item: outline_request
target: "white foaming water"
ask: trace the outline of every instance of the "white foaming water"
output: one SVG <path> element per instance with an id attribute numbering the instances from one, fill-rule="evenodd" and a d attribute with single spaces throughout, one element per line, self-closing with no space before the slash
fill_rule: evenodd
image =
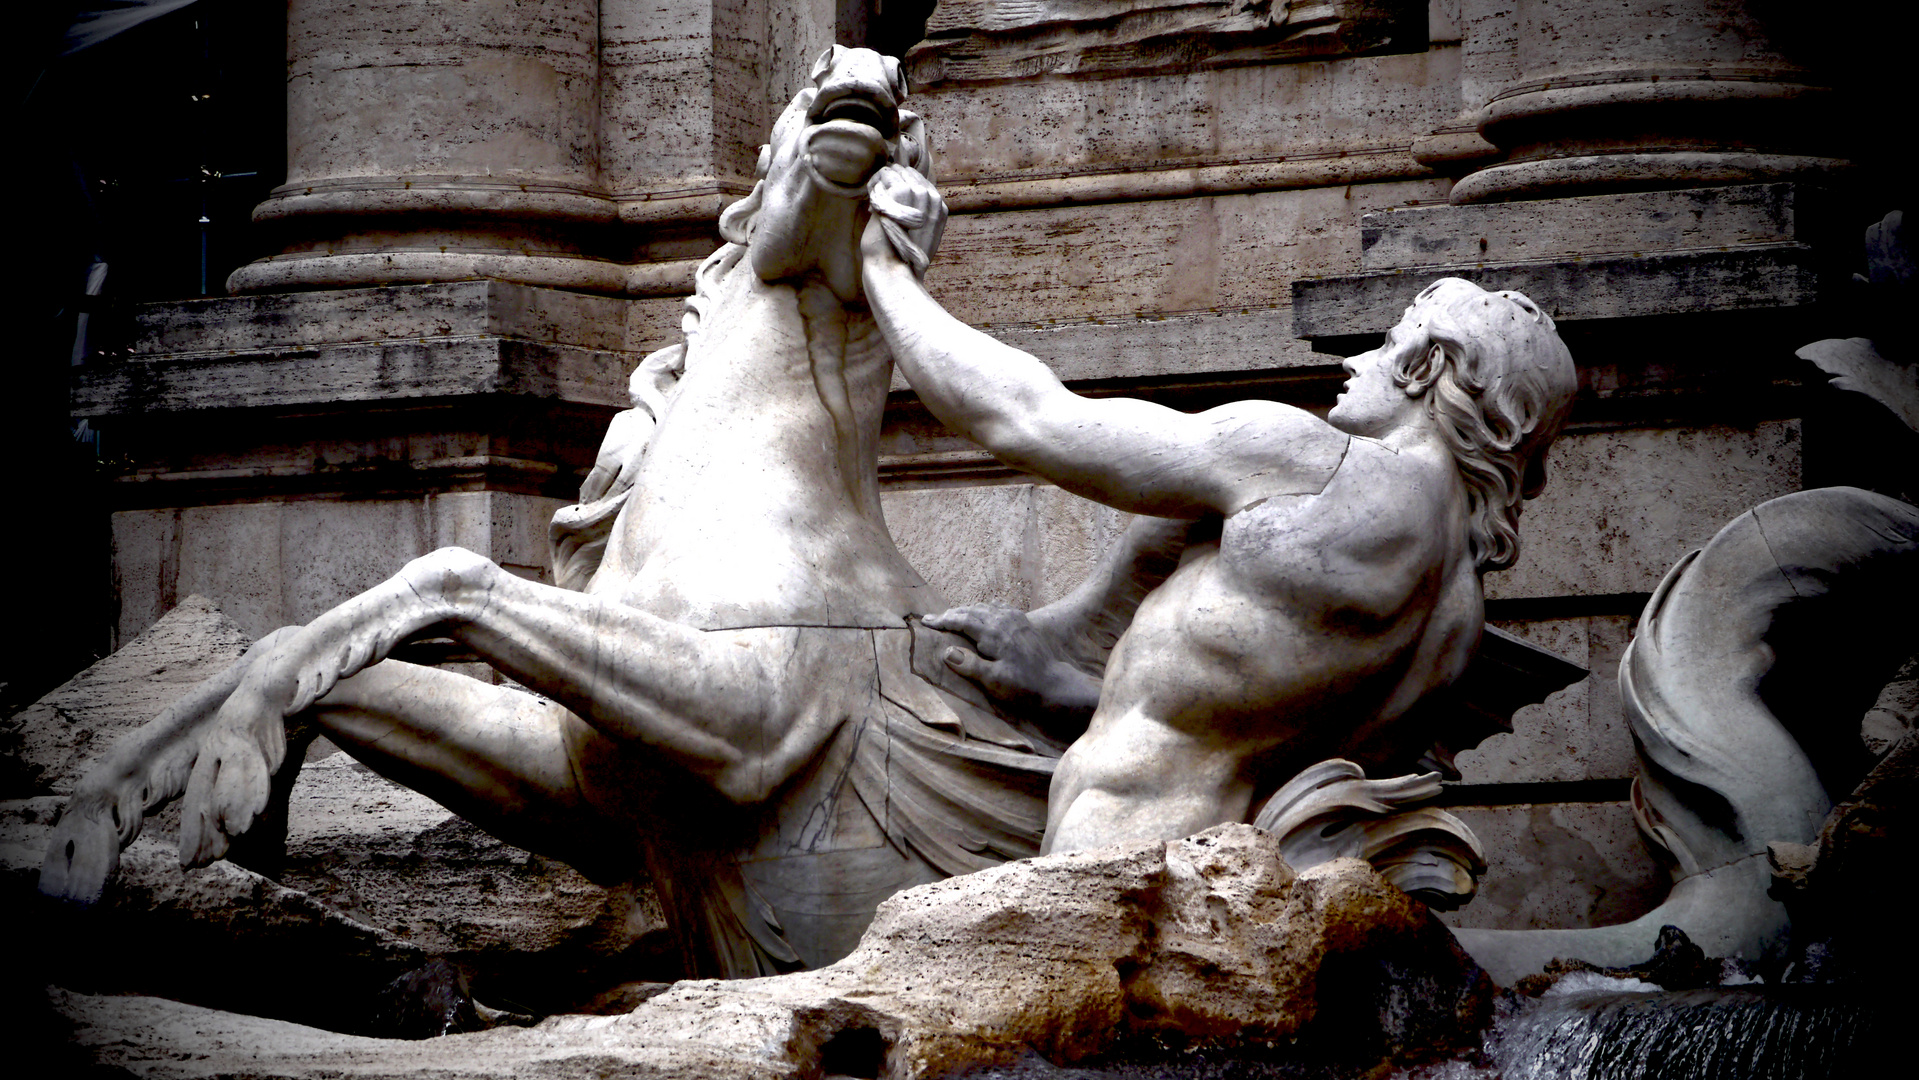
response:
<path id="1" fill-rule="evenodd" d="M 1661 992 L 1663 988 L 1655 984 L 1632 978 L 1610 976 L 1597 972 L 1577 971 L 1566 974 L 1544 992 L 1543 997 L 1550 998 L 1597 992 L 1628 993 L 1650 993 Z"/>

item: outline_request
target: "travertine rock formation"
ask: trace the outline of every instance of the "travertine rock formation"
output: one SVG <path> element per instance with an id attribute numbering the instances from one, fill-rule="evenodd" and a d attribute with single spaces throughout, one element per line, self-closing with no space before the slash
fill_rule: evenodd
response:
<path id="1" fill-rule="evenodd" d="M 1277 840 L 1247 825 L 1226 825 L 1187 839 L 1022 861 L 909 890 L 884 904 L 856 952 L 825 969 L 768 979 L 683 982 L 621 1017 L 560 1016 L 531 1029 L 505 1029 L 414 1043 L 352 1037 L 144 999 L 55 995 L 54 1007 L 74 1023 L 74 1041 L 98 1062 L 150 1077 L 391 1077 L 452 1073 L 472 1077 L 554 1077 L 613 1071 L 639 1076 L 794 1077 L 834 1074 L 928 1078 L 1034 1051 L 1061 1062 L 1145 1046 L 1238 1049 L 1337 1043 L 1345 1054 L 1375 1063 L 1413 1045 L 1435 1053 L 1476 1032 L 1488 1002 L 1489 984 L 1426 911 L 1357 860 L 1342 860 L 1296 875 L 1279 860 Z"/>
<path id="2" fill-rule="evenodd" d="M 69 794 L 75 781 L 121 732 L 143 725 L 182 694 L 239 658 L 252 640 L 207 598 L 192 594 L 135 640 L 14 715 L 0 720 L 0 799 Z"/>
<path id="3" fill-rule="evenodd" d="M 75 912 L 29 902 L 51 832 L 76 778 L 123 733 L 145 722 L 244 651 L 249 639 L 221 610 L 197 595 L 187 599 L 147 632 L 1 725 L 7 771 L 0 780 L 0 903 L 10 915 L 25 905 L 42 930 L 19 939 L 10 961 L 34 976 L 93 991 L 154 993 L 267 1015 L 358 1029 L 368 1020 L 369 997 L 391 979 L 437 955 L 450 957 L 474 973 L 476 993 L 526 1010 L 549 1011 L 587 1000 L 608 984 L 645 975 L 662 919 L 650 888 L 601 889 L 564 864 L 544 860 L 490 837 L 431 800 L 391 783 L 338 753 L 309 763 L 291 792 L 284 849 L 272 851 L 271 877 L 231 862 L 186 871 L 177 858 L 177 813 L 171 807 L 148 819 L 140 837 L 122 853 L 117 884 L 90 910 Z"/>

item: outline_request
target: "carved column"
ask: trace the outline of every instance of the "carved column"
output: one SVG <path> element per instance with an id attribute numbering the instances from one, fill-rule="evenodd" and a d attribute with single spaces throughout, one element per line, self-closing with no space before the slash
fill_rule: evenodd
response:
<path id="1" fill-rule="evenodd" d="M 288 179 L 254 214 L 271 228 L 278 253 L 239 269 L 227 282 L 234 293 L 451 281 L 479 277 L 606 294 L 671 295 L 686 289 L 693 261 L 712 249 L 714 221 L 723 205 L 751 190 L 758 143 L 834 33 L 832 4 L 718 3 L 708 0 L 289 0 Z"/>
<path id="2" fill-rule="evenodd" d="M 607 228 L 618 216 L 601 184 L 599 162 L 599 2 L 593 0 L 290 0 L 288 8 L 288 181 L 255 211 L 255 220 L 273 225 L 281 253 L 236 270 L 227 285 L 235 293 L 436 281 L 482 276 L 572 289 L 618 292 L 624 269 L 604 257 Z"/>
<path id="3" fill-rule="evenodd" d="M 1792 58 L 1775 27 L 1757 17 L 1749 0 L 1519 0 L 1513 10 L 1513 76 L 1495 91 L 1483 111 L 1479 133 L 1503 152 L 1504 160 L 1463 178 L 1451 193 L 1456 204 L 1613 191 L 1704 186 L 1823 177 L 1847 165 L 1829 146 L 1831 124 L 1823 122 L 1833 94 L 1825 81 Z M 1503 35 L 1497 18 L 1481 18 L 1468 28 L 1488 47 Z"/>
<path id="4" fill-rule="evenodd" d="M 203 592 L 253 635 L 313 617 L 437 545 L 462 544 L 532 577 L 544 572 L 546 520 L 573 495 L 640 356 L 675 339 L 694 266 L 715 247 L 718 211 L 751 188 L 758 144 L 835 33 L 833 0 L 290 0 L 288 7 L 288 181 L 255 210 L 275 253 L 237 270 L 227 283 L 234 296 L 146 305 L 135 314 L 124 361 L 96 363 L 77 372 L 72 411 L 105 433 L 128 466 L 110 486 L 121 640 L 141 631 L 190 592 Z"/>
<path id="5" fill-rule="evenodd" d="M 835 41 L 834 0 L 600 0 L 601 64 L 600 166 L 605 188 L 616 204 L 627 257 L 637 262 L 702 258 L 715 247 L 715 222 L 722 207 L 752 190 L 758 150 L 774 120 L 806 81 L 815 58 Z M 655 278 L 636 270 L 629 292 L 644 293 Z M 676 293 L 690 287 L 690 272 L 663 292 Z"/>

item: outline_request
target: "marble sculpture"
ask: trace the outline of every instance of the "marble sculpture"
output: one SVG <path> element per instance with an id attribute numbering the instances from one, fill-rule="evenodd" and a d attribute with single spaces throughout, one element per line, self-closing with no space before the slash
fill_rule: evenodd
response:
<path id="1" fill-rule="evenodd" d="M 1467 829 L 1442 811 L 1405 809 L 1437 791 L 1436 776 L 1367 780 L 1360 767 L 1409 763 L 1434 741 L 1436 723 L 1415 706 L 1461 679 L 1484 636 L 1480 575 L 1515 558 L 1517 507 L 1543 483 L 1542 461 L 1573 392 L 1572 365 L 1548 318 L 1526 299 L 1448 280 L 1424 292 L 1383 348 L 1347 363 L 1352 379 L 1329 423 L 1272 402 L 1240 402 L 1194 418 L 1140 402 L 1088 402 L 1064 391 L 1038 363 L 952 321 L 917 284 L 945 226 L 921 121 L 899 106 L 907 91 L 895 59 L 834 46 L 774 126 L 754 191 L 720 217 L 724 246 L 700 266 L 681 342 L 643 361 L 580 495 L 553 523 L 555 586 L 526 581 L 463 549 L 438 550 L 306 626 L 282 628 L 113 749 L 78 787 L 48 847 L 41 890 L 83 902 L 98 898 L 147 813 L 182 798 L 182 862 L 209 863 L 284 805 L 307 741 L 322 734 L 380 773 L 429 795 L 497 836 L 611 884 L 652 880 L 692 973 L 743 977 L 829 963 L 853 949 L 879 902 L 899 889 L 1038 853 L 1124 839 L 1179 836 L 1257 815 L 1301 865 L 1361 853 L 1404 887 L 1457 904 L 1484 863 Z M 1018 466 L 1143 515 L 1087 583 L 1049 610 L 1007 625 L 1050 641 L 1039 679 L 1000 678 L 978 610 L 955 610 L 900 557 L 880 514 L 876 448 L 895 355 L 936 412 Z M 450 636 L 527 690 L 384 658 L 401 641 Z"/>
<path id="2" fill-rule="evenodd" d="M 1887 748 L 1862 745 L 1851 719 L 1869 711 L 1881 683 L 1919 648 L 1919 628 L 1882 617 L 1919 601 L 1919 508 L 1873 491 L 1837 486 L 1786 495 L 1739 516 L 1672 568 L 1644 611 L 1619 669 L 1622 702 L 1639 760 L 1631 801 L 1639 829 L 1672 870 L 1672 891 L 1655 909 L 1629 922 L 1585 929 L 1456 930 L 1460 943 L 1499 980 L 1509 983 L 1563 956 L 1622 968 L 1653 952 L 1663 926 L 1677 925 L 1711 955 L 1761 960 L 1786 947 L 1790 913 L 1771 891 L 1778 845 L 1803 846 L 1815 838 L 1837 800 Z M 943 418 L 1086 494 L 1106 499 L 1125 460 L 1108 453 L 1066 462 L 1056 444 L 1075 442 L 1075 430 L 1105 431 L 1054 402 L 1035 410 L 1078 427 L 1049 430 L 1007 413 L 1062 392 L 1032 366 L 993 343 L 939 324 L 922 289 L 886 266 L 891 256 L 869 245 L 869 289 L 902 364 Z M 948 663 L 1010 707 L 1048 714 L 1101 711 L 1091 730 L 1154 722 L 1152 693 L 1103 697 L 1101 680 L 1078 659 L 1069 599 L 1030 613 L 981 604 L 929 618 L 930 624 L 961 631 L 975 644 L 950 650 Z M 1365 790 L 1394 807 L 1419 801 L 1423 777 L 1371 783 L 1346 761 L 1310 766 L 1265 804 L 1254 821 L 1286 837 L 1287 859 L 1309 866 L 1328 848 L 1351 854 L 1353 844 L 1404 887 L 1417 880 L 1429 897 L 1445 893 L 1432 879 L 1446 870 L 1443 826 L 1425 831 L 1409 866 L 1387 853 L 1396 836 L 1421 830 L 1422 810 L 1403 811 L 1362 834 L 1351 830 L 1352 810 L 1333 806 Z M 1865 394 L 1919 432 L 1919 381 L 1902 337 L 1914 274 L 1896 213 L 1867 232 L 1867 248 L 1887 339 L 1829 339 L 1800 349 L 1843 389 Z M 1143 518 L 1128 538 L 1141 590 L 1165 580 L 1188 542 L 1205 543 L 1198 560 L 1227 558 L 1232 537 Z M 1172 780 L 1144 797 L 1181 799 L 1193 785 L 1190 760 L 1179 760 L 1162 774 Z M 1166 665 L 1174 676 L 1187 670 L 1170 650 L 1137 657 L 1121 644 L 1110 667 Z M 1095 760 L 1092 773 L 1139 785 L 1144 774 Z M 1087 737 L 1070 748 L 1060 774 L 1068 777 L 1078 754 L 1100 755 L 1100 742 Z M 1208 722 L 1172 734 L 1210 736 L 1201 753 L 1219 753 L 1218 725 Z M 1418 340 L 1418 304 L 1387 344 Z M 1344 426 L 1353 414 L 1343 400 L 1328 418 Z M 1020 437 L 1050 439 L 1038 460 Z M 1178 759 L 1194 750 L 1161 742 L 1158 752 Z M 1184 617 L 1207 606 L 1190 599 L 1169 614 Z M 1170 588 L 1138 608 L 1145 613 L 1177 593 Z M 1192 695 L 1194 701 L 1217 715 L 1221 699 Z M 1117 491 L 1125 499 L 1150 488 L 1136 482 Z M 1300 828 L 1300 816 L 1323 815 L 1319 828 Z M 1169 471 L 1153 465 L 1146 478 L 1161 485 Z M 1366 376 L 1366 358 L 1354 358 L 1355 383 Z M 1256 483 L 1270 482 L 1258 468 L 1239 466 Z M 1473 286 L 1433 288 L 1470 298 Z M 1124 621 L 1103 628 L 1108 636 L 1126 633 Z M 1379 742 L 1347 753 L 1379 752 Z"/>
<path id="3" fill-rule="evenodd" d="M 579 504 L 555 520 L 557 587 L 526 581 L 463 549 L 443 549 L 409 563 L 391 579 L 305 626 L 282 629 L 117 748 L 79 788 L 51 844 L 41 890 L 83 900 L 97 896 L 148 809 L 183 796 L 182 861 L 198 865 L 220 857 L 292 781 L 300 738 L 322 733 L 375 770 L 425 793 L 507 841 L 566 862 L 599 882 L 655 881 L 692 973 L 745 976 L 825 963 L 851 951 L 878 902 L 899 889 L 1036 853 L 1058 739 L 1008 724 L 933 657 L 959 639 L 919 625 L 915 616 L 949 606 L 901 557 L 882 520 L 876 450 L 893 364 L 859 297 L 867 180 L 879 164 L 929 169 L 922 122 L 899 106 L 906 89 L 895 59 L 835 46 L 775 124 L 754 191 L 721 217 L 725 245 L 702 264 L 684 320 L 685 342 L 649 357 L 632 378 L 633 408 L 615 418 Z M 450 635 L 533 693 L 381 658 L 404 639 Z M 920 267 L 937 244 L 940 222 L 898 232 Z"/>
<path id="4" fill-rule="evenodd" d="M 1619 667 L 1620 693 L 1640 764 L 1632 786 L 1632 810 L 1641 832 L 1670 868 L 1673 884 L 1667 900 L 1634 921 L 1582 929 L 1458 930 L 1459 941 L 1496 979 L 1510 982 L 1561 956 L 1606 966 L 1628 966 L 1650 954 L 1663 926 L 1678 925 L 1706 954 L 1761 960 L 1784 949 L 1791 921 L 1786 907 L 1770 896 L 1769 846 L 1812 842 L 1834 803 L 1869 766 L 1858 725 L 1886 680 L 1919 644 L 1919 632 L 1881 617 L 1919 601 L 1919 508 L 1860 488 L 1836 487 L 1802 491 L 1765 502 L 1735 519 L 1672 568 L 1649 600 Z"/>
<path id="5" fill-rule="evenodd" d="M 1636 920 L 1604 927 L 1518 931 L 1461 930 L 1460 941 L 1495 977 L 1510 981 L 1564 955 L 1619 967 L 1647 954 L 1664 925 L 1677 925 L 1711 956 L 1777 957 L 1788 945 L 1790 914 L 1773 885 L 1779 849 L 1803 848 L 1817 839 L 1836 803 L 1899 741 L 1861 730 L 1888 681 L 1919 654 L 1919 627 L 1907 615 L 1919 601 L 1919 507 L 1883 493 L 1841 485 L 1798 492 L 1767 501 L 1738 516 L 1672 568 L 1651 597 L 1619 668 L 1621 696 L 1638 755 L 1631 805 L 1641 832 L 1670 867 L 1673 885 L 1667 900 Z M 1832 377 L 1833 387 L 1868 397 L 1919 434 L 1919 356 L 1910 338 L 1912 299 L 1919 272 L 1903 233 L 1903 213 L 1895 212 L 1866 230 L 1868 312 L 1877 337 L 1826 339 L 1797 352 Z"/>
<path id="6" fill-rule="evenodd" d="M 1550 318 L 1526 297 L 1447 278 L 1423 290 L 1380 348 L 1345 361 L 1348 383 L 1326 419 L 1278 402 L 1249 400 L 1190 415 L 1136 399 L 1094 399 L 1071 393 L 1041 362 L 959 322 L 940 308 L 882 232 L 878 216 L 865 237 L 866 295 L 899 365 L 934 415 L 1008 463 L 1091 499 L 1141 515 L 1122 548 L 1158 553 L 1158 580 L 1112 648 L 1102 684 L 1069 662 L 1057 612 L 1039 612 L 1038 625 L 1016 612 L 969 607 L 928 621 L 973 637 L 987 656 L 958 649 L 955 666 L 1000 693 L 1054 715 L 1095 703 L 1086 732 L 1065 751 L 1052 786 L 1044 850 L 1058 853 L 1122 841 L 1180 838 L 1220 822 L 1250 820 L 1264 778 L 1300 774 L 1308 788 L 1359 776 L 1357 768 L 1307 781 L 1313 763 L 1342 757 L 1383 764 L 1413 760 L 1431 732 L 1402 722 L 1424 698 L 1463 676 L 1485 625 L 1481 577 L 1517 559 L 1520 505 L 1544 487 L 1546 454 L 1577 391 L 1576 369 Z M 916 221 L 939 212 L 940 196 L 922 176 L 890 167 L 874 181 L 878 215 L 907 207 Z M 1302 795 L 1289 784 L 1270 819 Z"/>

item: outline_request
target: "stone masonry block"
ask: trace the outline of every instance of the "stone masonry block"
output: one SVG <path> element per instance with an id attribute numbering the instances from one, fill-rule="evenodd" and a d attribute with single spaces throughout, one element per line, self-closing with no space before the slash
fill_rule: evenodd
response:
<path id="1" fill-rule="evenodd" d="M 912 565 L 955 604 L 993 602 L 1027 610 L 1052 601 L 1078 584 L 1130 518 L 1126 515 L 1048 485 L 1018 484 L 977 487 L 953 487 L 885 492 L 882 502 L 895 540 Z"/>
<path id="2" fill-rule="evenodd" d="M 1374 147 L 1404 146 L 1451 117 L 1458 110 L 1456 53 L 1440 52 L 1358 58 L 1341 62 L 1228 67 L 1187 73 L 1112 79 L 1056 79 L 1003 83 L 918 93 L 909 104 L 927 118 L 941 178 L 950 184 L 1012 175 L 1054 175 L 1213 163 L 1239 164 L 1276 158 L 1350 153 Z"/>
<path id="3" fill-rule="evenodd" d="M 1544 494 L 1526 506 L 1520 522 L 1521 552 L 1517 566 L 1485 578 L 1487 599 L 1498 599 L 1649 593 L 1678 559 L 1713 536 L 1728 520 L 1762 501 L 1798 490 L 1801 482 L 1800 426 L 1797 421 L 1766 421 L 1744 428 L 1716 426 L 1582 431 L 1563 436 L 1552 449 Z"/>
<path id="4" fill-rule="evenodd" d="M 956 216 L 928 275 L 928 287 L 960 320 L 989 329 L 1046 361 L 1064 380 L 1074 380 L 1328 365 L 1288 329 L 1289 282 L 1358 265 L 1357 219 L 1366 207 L 1439 193 L 1432 180 Z"/>
<path id="5" fill-rule="evenodd" d="M 1381 333 L 1393 326 L 1422 289 L 1443 277 L 1459 277 L 1493 290 L 1513 289 L 1526 294 L 1556 319 L 1565 322 L 1802 307 L 1819 299 L 1819 276 L 1813 249 L 1800 243 L 1757 244 L 1736 249 L 1604 256 L 1553 261 L 1500 261 L 1410 269 L 1396 269 L 1292 282 L 1296 334 L 1310 338 Z"/>
<path id="6" fill-rule="evenodd" d="M 1455 807 L 1451 810 L 1473 829 L 1484 845 L 1490 867 L 1473 902 L 1441 918 L 1451 926 L 1508 929 L 1578 928 L 1630 921 L 1656 906 L 1668 892 L 1668 880 L 1647 849 L 1624 802 Z"/>
<path id="7" fill-rule="evenodd" d="M 410 499 L 262 502 L 120 512 L 113 515 L 113 534 L 123 600 L 117 630 L 120 641 L 130 640 L 189 593 L 206 595 L 253 639 L 288 624 L 304 623 L 391 575 L 409 560 L 442 546 L 465 546 L 529 578 L 543 579 L 546 573 L 545 526 L 561 500 L 498 491 L 447 494 Z"/>
<path id="8" fill-rule="evenodd" d="M 1790 184 L 1764 184 L 1465 205 L 1401 206 L 1369 213 L 1362 219 L 1363 269 L 1369 271 L 1603 254 L 1706 249 L 1804 239 L 1800 219 L 1803 194 Z"/>
<path id="9" fill-rule="evenodd" d="M 1456 761 L 1466 784 L 1511 783 L 1631 778 L 1637 770 L 1629 729 L 1620 710 L 1617 682 L 1618 660 L 1630 638 L 1635 619 L 1625 616 L 1597 616 L 1580 618 L 1498 622 L 1497 626 L 1590 669 L 1588 678 L 1553 694 L 1546 701 L 1520 709 L 1513 717 L 1514 732 L 1493 735 L 1476 748 L 1457 754 Z"/>

